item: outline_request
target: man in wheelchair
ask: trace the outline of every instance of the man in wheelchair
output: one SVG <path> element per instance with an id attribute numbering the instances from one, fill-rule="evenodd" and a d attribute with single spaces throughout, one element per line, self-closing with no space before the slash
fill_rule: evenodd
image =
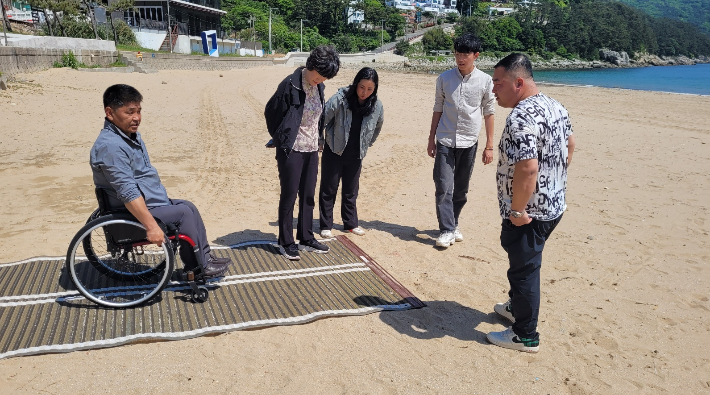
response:
<path id="1" fill-rule="evenodd" d="M 138 130 L 141 120 L 141 109 L 142 95 L 134 88 L 128 85 L 118 84 L 109 87 L 103 94 L 103 103 L 106 117 L 103 127 L 91 150 L 90 161 L 95 186 L 104 190 L 110 207 L 120 209 L 124 207 L 146 228 L 148 241 L 161 246 L 165 239 L 164 232 L 157 222 L 156 218 L 165 224 L 173 224 L 178 227 L 180 233 L 189 237 L 195 242 L 203 256 L 202 272 L 206 278 L 218 277 L 225 273 L 231 263 L 230 258 L 218 258 L 212 255 L 201 215 L 193 203 L 185 200 L 170 199 L 160 180 L 157 170 L 151 165 L 146 147 Z M 180 256 L 187 270 L 199 266 L 194 251 L 186 245 L 181 245 Z"/>

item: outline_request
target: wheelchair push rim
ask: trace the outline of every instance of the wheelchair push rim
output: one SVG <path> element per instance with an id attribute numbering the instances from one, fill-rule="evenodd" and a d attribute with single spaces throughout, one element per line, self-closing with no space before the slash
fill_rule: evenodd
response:
<path id="1" fill-rule="evenodd" d="M 76 234 L 69 247 L 66 260 L 73 283 L 77 289 L 83 296 L 97 304 L 109 307 L 127 307 L 134 306 L 147 302 L 160 293 L 170 280 L 173 270 L 175 257 L 170 242 L 166 239 L 160 248 L 144 239 L 131 240 L 114 245 L 112 252 L 110 246 L 98 253 L 94 250 L 112 242 L 101 241 L 101 236 L 110 237 L 106 230 L 108 226 L 134 227 L 145 232 L 145 227 L 136 221 L 121 215 L 106 215 L 90 221 Z M 77 254 L 80 243 L 85 250 L 86 255 L 82 257 Z M 95 236 L 98 240 L 88 242 L 90 251 L 86 251 L 86 240 Z M 111 261 L 113 265 L 106 264 Z"/>

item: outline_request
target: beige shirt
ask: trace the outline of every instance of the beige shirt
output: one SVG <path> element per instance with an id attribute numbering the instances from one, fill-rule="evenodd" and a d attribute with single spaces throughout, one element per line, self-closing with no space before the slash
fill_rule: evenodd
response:
<path id="1" fill-rule="evenodd" d="M 293 148 L 294 151 L 303 152 L 314 152 L 319 150 L 318 126 L 319 120 L 323 110 L 318 91 L 318 86 L 311 86 L 306 80 L 304 67 L 302 77 L 302 87 L 306 93 L 306 99 L 304 105 L 304 109 L 300 126 Z"/>
<path id="2" fill-rule="evenodd" d="M 494 114 L 496 101 L 492 90 L 493 86 L 492 77 L 476 68 L 470 74 L 463 76 L 456 67 L 443 73 L 437 78 L 435 100 L 433 112 L 443 112 L 437 127 L 436 138 L 442 145 L 453 148 L 468 148 L 477 143 L 482 123 L 482 116 Z"/>

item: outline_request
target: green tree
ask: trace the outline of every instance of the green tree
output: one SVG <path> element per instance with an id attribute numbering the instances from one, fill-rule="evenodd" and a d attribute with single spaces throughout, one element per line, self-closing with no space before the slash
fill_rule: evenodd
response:
<path id="1" fill-rule="evenodd" d="M 113 20 L 112 13 L 115 12 L 122 12 L 135 10 L 135 0 L 117 0 L 112 3 L 108 6 L 106 10 L 114 36 L 114 42 L 119 45 L 119 39 L 116 27 Z M 130 44 L 128 43 L 120 43 L 123 44 Z"/>
<path id="2" fill-rule="evenodd" d="M 433 28 L 425 33 L 422 38 L 422 42 L 424 47 L 425 53 L 428 54 L 433 50 L 451 50 L 453 46 L 453 42 L 452 37 L 448 35 L 444 32 L 442 28 Z"/>
<path id="3" fill-rule="evenodd" d="M 407 39 L 401 39 L 395 46 L 395 48 L 394 53 L 398 55 L 406 55 L 411 46 L 411 45 Z"/>

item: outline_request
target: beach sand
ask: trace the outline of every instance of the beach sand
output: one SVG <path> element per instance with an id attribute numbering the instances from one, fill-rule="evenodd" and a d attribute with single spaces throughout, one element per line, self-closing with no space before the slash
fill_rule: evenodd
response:
<path id="1" fill-rule="evenodd" d="M 542 273 L 541 345 L 539 354 L 520 353 L 487 344 L 485 333 L 505 328 L 505 322 L 492 313 L 493 304 L 507 300 L 507 259 L 499 243 L 500 222 L 495 183 L 495 163 L 483 167 L 478 156 L 468 201 L 460 220 L 465 241 L 441 252 L 433 247 L 437 232 L 432 175 L 433 160 L 425 152 L 433 102 L 435 75 L 380 73 L 379 95 L 385 105 L 385 123 L 381 135 L 364 160 L 358 208 L 365 236 L 348 236 L 429 306 L 418 310 L 319 320 L 308 324 L 236 332 L 182 341 L 144 343 L 105 349 L 0 360 L 0 394 L 314 393 L 411 394 L 416 393 L 541 394 L 710 393 L 710 220 L 707 200 L 710 196 L 710 97 L 596 88 L 542 86 L 542 91 L 563 103 L 571 113 L 577 145 L 569 175 L 568 210 L 545 248 Z M 142 135 L 171 197 L 190 199 L 201 209 L 212 244 L 227 245 L 246 240 L 277 238 L 276 213 L 279 189 L 274 151 L 263 147 L 268 138 L 262 113 L 264 105 L 281 79 L 293 71 L 286 67 L 212 72 L 162 71 L 157 74 L 89 73 L 60 68 L 18 76 L 25 80 L 0 93 L 0 244 L 0 264 L 37 256 L 63 256 L 70 240 L 95 207 L 88 152 L 104 122 L 101 95 L 109 84 L 128 82 L 144 94 Z M 327 84 L 327 96 L 350 82 L 357 70 L 347 68 Z M 496 147 L 508 109 L 496 109 Z M 337 208 L 335 234 L 343 233 Z"/>

